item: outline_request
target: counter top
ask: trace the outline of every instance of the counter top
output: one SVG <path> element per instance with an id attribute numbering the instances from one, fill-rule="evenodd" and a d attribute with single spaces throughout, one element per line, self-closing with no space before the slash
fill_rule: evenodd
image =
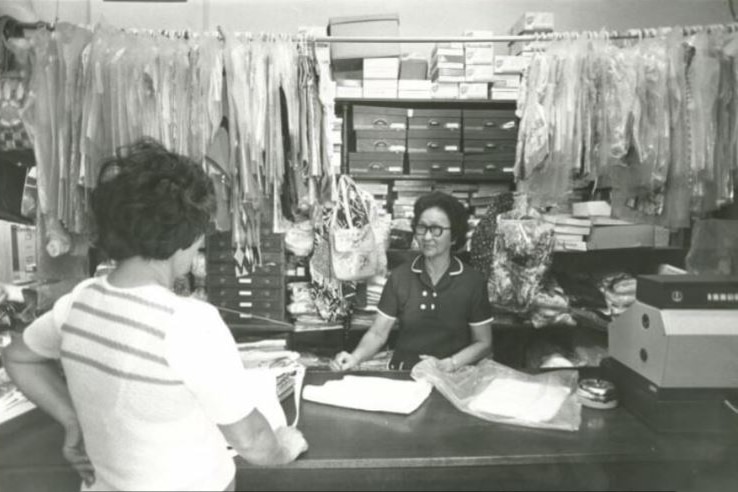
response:
<path id="1" fill-rule="evenodd" d="M 671 435 L 657 434 L 623 408 L 605 411 L 583 408 L 581 429 L 576 432 L 534 429 L 493 423 L 460 412 L 435 389 L 426 402 L 415 412 L 407 416 L 347 409 L 302 401 L 299 427 L 304 433 L 311 448 L 294 463 L 285 467 L 257 467 L 236 456 L 239 489 L 308 490 L 344 489 L 402 489 L 449 490 L 502 488 L 569 489 L 670 489 L 692 477 L 702 468 L 721 462 L 728 451 L 737 449 L 738 431 L 719 435 Z M 61 456 L 62 429 L 47 416 L 36 410 L 0 427 L 0 483 L 11 483 L 16 487 L 7 490 L 79 490 L 61 485 L 74 483 L 74 475 Z M 304 384 L 318 384 L 341 376 L 333 373 L 309 370 Z M 288 422 L 294 415 L 293 398 L 284 401 Z M 54 478 L 56 486 L 46 487 L 38 481 Z M 408 373 L 395 373 L 392 377 L 408 377 Z"/>

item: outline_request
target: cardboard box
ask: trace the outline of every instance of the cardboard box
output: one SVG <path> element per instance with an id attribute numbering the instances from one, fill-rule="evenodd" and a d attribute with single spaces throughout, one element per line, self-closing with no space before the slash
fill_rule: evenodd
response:
<path id="1" fill-rule="evenodd" d="M 494 88 L 501 89 L 518 89 L 521 84 L 521 76 L 517 74 L 495 74 L 491 81 Z"/>
<path id="2" fill-rule="evenodd" d="M 488 99 L 488 84 L 483 82 L 470 83 L 467 82 L 459 84 L 459 99 Z"/>
<path id="3" fill-rule="evenodd" d="M 464 60 L 466 64 L 493 64 L 494 60 L 494 47 L 491 45 L 482 47 L 474 46 L 466 46 L 464 54 Z"/>
<path id="4" fill-rule="evenodd" d="M 363 61 L 363 79 L 397 79 L 399 74 L 400 60 L 396 57 L 388 57 L 386 58 L 365 58 Z"/>
<path id="5" fill-rule="evenodd" d="M 530 58 L 519 56 L 511 56 L 497 55 L 494 62 L 495 74 L 522 74 L 528 66 L 530 62 Z"/>
<path id="6" fill-rule="evenodd" d="M 669 230 L 663 227 L 646 224 L 633 224 L 635 225 L 617 226 L 599 226 L 593 227 L 590 233 L 587 244 L 589 250 L 600 249 L 633 248 L 642 247 L 659 247 L 668 246 Z"/>
<path id="7" fill-rule="evenodd" d="M 576 217 L 583 217 L 598 216 L 611 217 L 611 207 L 609 203 L 605 201 L 588 201 L 586 202 L 576 202 L 572 204 L 572 215 Z"/>
<path id="8" fill-rule="evenodd" d="M 399 14 L 384 14 L 329 18 L 328 32 L 329 36 L 372 37 L 382 36 L 389 37 L 399 37 Z M 389 57 L 399 57 L 401 53 L 400 43 L 331 43 L 331 60 L 338 60 Z"/>
<path id="9" fill-rule="evenodd" d="M 518 97 L 518 89 L 497 89 L 493 87 L 490 91 L 490 99 L 495 100 L 515 101 Z"/>
<path id="10" fill-rule="evenodd" d="M 490 39 L 494 37 L 494 32 L 490 30 L 468 30 L 463 32 L 463 37 L 484 38 Z M 465 43 L 465 47 L 489 47 L 494 45 L 491 41 L 481 41 L 479 42 L 469 42 Z"/>
<path id="11" fill-rule="evenodd" d="M 531 41 L 513 42 L 509 44 L 509 54 L 512 56 L 516 56 L 527 53 L 531 54 L 538 52 L 546 51 L 550 45 L 550 41 L 538 40 L 540 41 Z"/>
<path id="12" fill-rule="evenodd" d="M 398 88 L 398 79 L 365 79 L 363 87 L 363 98 L 397 98 Z"/>
<path id="13" fill-rule="evenodd" d="M 495 73 L 493 65 L 467 65 L 464 72 L 465 78 L 467 82 L 489 82 L 493 80 Z"/>
<path id="14" fill-rule="evenodd" d="M 457 99 L 459 96 L 459 88 L 458 83 L 448 82 L 443 82 L 437 81 L 432 83 L 431 92 L 431 97 L 438 99 Z"/>
<path id="15" fill-rule="evenodd" d="M 427 78 L 428 68 L 428 64 L 426 58 L 402 58 L 400 61 L 400 71 L 399 78 L 405 80 L 424 80 Z"/>
<path id="16" fill-rule="evenodd" d="M 517 34 L 541 32 L 550 32 L 554 30 L 554 16 L 553 12 L 547 12 L 524 12 L 522 16 L 515 22 L 510 31 L 511 34 Z"/>

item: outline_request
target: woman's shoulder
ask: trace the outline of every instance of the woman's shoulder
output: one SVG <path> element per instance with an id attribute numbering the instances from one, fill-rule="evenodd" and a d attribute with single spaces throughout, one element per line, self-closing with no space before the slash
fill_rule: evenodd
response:
<path id="1" fill-rule="evenodd" d="M 482 273 L 469 263 L 465 262 L 457 257 L 455 257 L 460 265 L 461 269 L 461 274 L 466 278 L 474 282 L 486 282 L 486 279 Z"/>

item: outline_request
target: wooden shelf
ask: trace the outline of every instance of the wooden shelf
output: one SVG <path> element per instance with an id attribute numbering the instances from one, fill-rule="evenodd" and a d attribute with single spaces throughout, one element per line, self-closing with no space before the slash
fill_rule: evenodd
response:
<path id="1" fill-rule="evenodd" d="M 497 182 L 510 183 L 514 181 L 512 173 L 502 176 L 459 175 L 453 176 L 449 175 L 439 176 L 400 174 L 376 174 L 372 175 L 364 174 L 353 174 L 352 179 L 359 181 L 382 180 L 397 180 L 420 181 L 427 181 L 430 183 L 435 181 L 450 182 Z"/>
<path id="2" fill-rule="evenodd" d="M 430 107 L 445 107 L 449 106 L 458 107 L 478 107 L 482 106 L 490 108 L 497 107 L 504 109 L 515 109 L 517 101 L 504 101 L 484 99 L 401 99 L 389 98 L 385 99 L 367 98 L 336 98 L 335 103 L 336 107 L 346 105 L 372 105 L 395 106 Z"/>

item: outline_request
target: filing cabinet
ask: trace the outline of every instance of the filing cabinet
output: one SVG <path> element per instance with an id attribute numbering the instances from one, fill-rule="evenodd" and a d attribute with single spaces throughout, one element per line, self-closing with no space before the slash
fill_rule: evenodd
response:
<path id="1" fill-rule="evenodd" d="M 403 173 L 404 153 L 382 152 L 357 152 L 349 154 L 349 167 L 351 175 L 396 175 L 401 176 Z"/>

